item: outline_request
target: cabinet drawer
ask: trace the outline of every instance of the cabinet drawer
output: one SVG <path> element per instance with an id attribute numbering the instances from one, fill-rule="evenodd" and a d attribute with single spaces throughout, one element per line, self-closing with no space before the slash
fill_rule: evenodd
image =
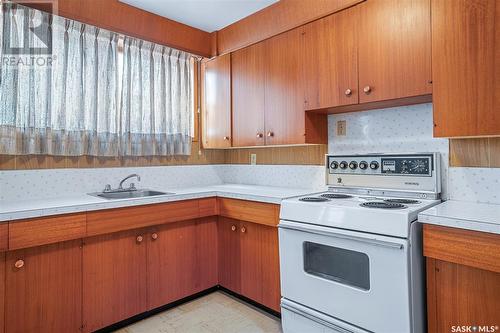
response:
<path id="1" fill-rule="evenodd" d="M 424 249 L 424 256 L 440 260 L 496 272 L 500 272 L 500 235 L 474 231 L 425 224 L 424 227 L 424 235 L 423 239 Z"/>
<path id="2" fill-rule="evenodd" d="M 161 224 L 197 218 L 199 214 L 198 200 L 190 200 L 176 202 L 132 207 L 112 209 L 87 213 L 87 236 L 91 236 L 119 231 L 132 229 Z"/>
<path id="3" fill-rule="evenodd" d="M 262 224 L 272 226 L 277 226 L 279 222 L 279 205 L 243 200 L 223 198 L 218 198 L 219 208 L 219 215 L 230 218 Z"/>
<path id="4" fill-rule="evenodd" d="M 8 249 L 8 222 L 0 222 L 0 251 L 4 251 Z"/>
<path id="5" fill-rule="evenodd" d="M 206 217 L 211 216 L 218 215 L 218 207 L 217 198 L 213 197 L 213 198 L 200 199 L 199 202 L 199 217 Z"/>
<path id="6" fill-rule="evenodd" d="M 81 238 L 85 237 L 86 227 L 86 216 L 83 212 L 82 214 L 71 214 L 58 216 L 48 217 L 17 221 L 9 223 L 9 248 L 10 250 L 37 246 Z"/>

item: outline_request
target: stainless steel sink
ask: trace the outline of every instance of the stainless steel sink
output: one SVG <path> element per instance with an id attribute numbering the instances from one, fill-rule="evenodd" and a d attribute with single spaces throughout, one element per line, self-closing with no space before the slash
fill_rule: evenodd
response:
<path id="1" fill-rule="evenodd" d="M 163 192 L 151 190 L 142 190 L 137 190 L 128 191 L 124 190 L 122 191 L 104 192 L 90 193 L 90 195 L 107 199 L 119 199 L 136 198 L 156 196 L 163 195 L 172 195 L 176 193 L 168 192 Z"/>

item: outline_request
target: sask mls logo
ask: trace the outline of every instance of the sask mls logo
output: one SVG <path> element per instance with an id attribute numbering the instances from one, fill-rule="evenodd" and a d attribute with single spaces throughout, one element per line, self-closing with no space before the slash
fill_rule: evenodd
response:
<path id="1" fill-rule="evenodd" d="M 2 65 L 13 66 L 41 66 L 39 67 L 51 66 L 53 61 L 52 52 L 52 39 L 50 25 L 51 15 L 44 12 L 10 2 L 2 1 L 3 31 L 2 56 Z M 54 5 L 56 1 L 41 1 L 31 1 L 35 8 L 40 8 L 46 11 L 55 12 Z M 30 4 L 27 0 L 23 4 Z"/>

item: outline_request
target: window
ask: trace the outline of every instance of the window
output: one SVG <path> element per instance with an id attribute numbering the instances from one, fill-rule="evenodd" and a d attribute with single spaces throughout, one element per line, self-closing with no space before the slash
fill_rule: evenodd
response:
<path id="1" fill-rule="evenodd" d="M 2 47 L 0 80 L 0 154 L 41 154 L 71 156 L 89 155 L 102 156 L 190 155 L 193 135 L 194 71 L 192 56 L 188 53 L 134 38 L 119 35 L 109 31 L 11 3 L 3 3 L 2 8 Z"/>

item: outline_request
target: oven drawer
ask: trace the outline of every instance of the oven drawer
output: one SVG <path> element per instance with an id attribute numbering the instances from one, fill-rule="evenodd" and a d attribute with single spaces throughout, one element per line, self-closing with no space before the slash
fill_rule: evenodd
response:
<path id="1" fill-rule="evenodd" d="M 389 333 L 410 332 L 410 293 L 408 240 L 369 234 L 281 220 L 279 227 L 280 261 L 282 296 L 287 299 L 369 331 Z"/>
<path id="2" fill-rule="evenodd" d="M 370 332 L 355 327 L 338 320 L 286 299 L 282 299 L 281 304 L 282 326 L 284 333 L 302 333 L 306 332 L 311 333 L 368 333 Z"/>

